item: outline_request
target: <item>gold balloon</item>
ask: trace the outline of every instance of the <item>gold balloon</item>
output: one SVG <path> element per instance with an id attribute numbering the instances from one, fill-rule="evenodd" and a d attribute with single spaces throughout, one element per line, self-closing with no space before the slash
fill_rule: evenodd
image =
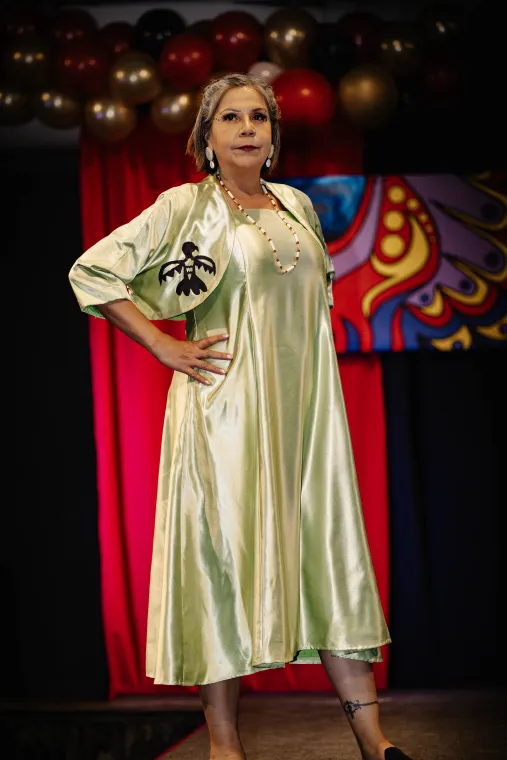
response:
<path id="1" fill-rule="evenodd" d="M 112 98 L 105 97 L 103 98 L 93 98 L 86 103 L 84 111 L 84 120 L 89 132 L 98 140 L 105 143 L 114 143 L 123 140 L 133 132 L 137 124 L 137 114 L 134 107 Z"/>
<path id="2" fill-rule="evenodd" d="M 10 42 L 3 51 L 3 69 L 5 81 L 26 91 L 33 91 L 48 86 L 50 80 L 51 54 L 50 46 L 45 40 L 35 37 L 28 39 L 22 39 Z"/>
<path id="3" fill-rule="evenodd" d="M 284 69 L 306 67 L 308 60 L 310 48 L 314 41 L 317 29 L 317 23 L 313 16 L 304 9 L 298 7 L 277 10 L 269 16 L 264 25 L 264 43 L 269 59 Z"/>
<path id="4" fill-rule="evenodd" d="M 390 73 L 382 67 L 374 64 L 364 64 L 350 69 L 341 79 L 338 86 L 338 103 L 341 110 L 353 125 L 362 129 L 371 129 L 379 127 L 387 123 L 395 112 L 398 102 L 398 91 L 394 79 Z"/>
<path id="5" fill-rule="evenodd" d="M 111 67 L 109 76 L 111 93 L 113 97 L 122 100 L 125 104 L 135 105 L 150 102 L 159 94 L 162 88 L 162 80 L 157 65 L 152 57 L 146 53 L 131 51 L 120 56 Z"/>
<path id="6" fill-rule="evenodd" d="M 67 129 L 75 127 L 81 123 L 83 110 L 81 102 L 72 97 L 59 91 L 51 90 L 44 90 L 37 95 L 34 99 L 34 109 L 36 117 L 43 123 L 48 126 L 58 129 Z"/>
<path id="7" fill-rule="evenodd" d="M 171 91 L 164 91 L 152 102 L 150 111 L 151 117 L 155 125 L 164 132 L 174 134 L 183 132 L 190 129 L 194 123 L 199 104 L 198 92 L 179 93 L 175 93 Z"/>
<path id="8" fill-rule="evenodd" d="M 0 88 L 0 124 L 6 126 L 18 126 L 27 123 L 32 120 L 34 115 L 31 97 L 25 93 L 19 92 L 12 88 Z"/>

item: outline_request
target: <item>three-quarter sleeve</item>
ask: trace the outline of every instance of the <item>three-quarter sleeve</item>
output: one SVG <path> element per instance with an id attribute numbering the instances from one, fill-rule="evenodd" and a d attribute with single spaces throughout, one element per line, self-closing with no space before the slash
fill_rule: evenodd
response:
<path id="1" fill-rule="evenodd" d="M 171 202 L 167 193 L 159 196 L 155 202 L 130 221 L 114 230 L 85 251 L 76 261 L 69 272 L 69 279 L 81 310 L 96 317 L 103 316 L 95 306 L 120 299 L 135 300 L 128 285 L 140 274 L 151 265 L 151 260 L 167 242 L 169 225 L 171 220 Z"/>

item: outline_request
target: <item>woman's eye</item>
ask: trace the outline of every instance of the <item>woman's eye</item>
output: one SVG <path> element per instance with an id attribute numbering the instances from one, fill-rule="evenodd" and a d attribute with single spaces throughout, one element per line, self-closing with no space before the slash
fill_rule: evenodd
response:
<path id="1" fill-rule="evenodd" d="M 259 121 L 263 122 L 267 121 L 267 115 L 261 113 L 257 113 L 256 115 L 255 113 L 253 119 Z M 225 121 L 230 121 L 237 118 L 236 117 L 237 115 L 233 113 L 231 113 L 223 115 L 222 119 Z"/>

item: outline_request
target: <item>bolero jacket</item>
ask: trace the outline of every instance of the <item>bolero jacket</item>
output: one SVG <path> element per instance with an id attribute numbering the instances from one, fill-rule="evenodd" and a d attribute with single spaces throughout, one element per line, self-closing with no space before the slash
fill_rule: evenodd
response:
<path id="1" fill-rule="evenodd" d="M 70 269 L 69 279 L 81 309 L 92 316 L 103 317 L 96 305 L 120 299 L 130 299 L 149 320 L 185 320 L 185 314 L 199 305 L 215 290 L 226 270 L 236 241 L 236 220 L 214 175 L 209 175 L 198 183 L 186 183 L 163 192 L 154 203 L 130 221 L 114 230 L 83 253 Z M 332 284 L 335 272 L 323 235 L 320 222 L 310 199 L 304 192 L 285 184 L 268 182 L 260 180 L 316 239 L 321 245 L 330 307 L 333 307 Z"/>

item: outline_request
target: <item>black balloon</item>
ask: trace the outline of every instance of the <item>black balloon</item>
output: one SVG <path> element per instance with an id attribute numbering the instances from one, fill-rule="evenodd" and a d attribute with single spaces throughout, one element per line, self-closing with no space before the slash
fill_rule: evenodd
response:
<path id="1" fill-rule="evenodd" d="M 148 53 L 155 61 L 159 60 L 162 50 L 169 39 L 174 35 L 182 32 L 185 28 L 185 22 L 181 16 L 174 11 L 165 9 L 156 9 L 145 12 L 138 20 L 135 26 L 136 44 L 136 49 L 140 51 Z"/>
<path id="2" fill-rule="evenodd" d="M 18 8 L 12 7 L 8 10 L 3 12 L 0 19 L 0 38 L 13 39 L 20 41 L 21 39 L 26 40 L 32 37 L 38 37 L 46 32 L 47 21 L 47 17 L 38 10 L 34 8 Z"/>
<path id="3" fill-rule="evenodd" d="M 12 87 L 0 87 L 0 125 L 11 126 L 19 126 L 32 120 L 34 116 L 32 98 L 29 94 L 21 92 Z"/>
<path id="4" fill-rule="evenodd" d="M 36 91 L 49 85 L 52 73 L 53 51 L 49 41 L 42 36 L 37 37 L 28 35 L 12 39 L 2 50 L 2 66 L 3 82 L 13 85 L 16 89 L 24 92 Z"/>
<path id="5" fill-rule="evenodd" d="M 311 67 L 324 75 L 331 84 L 336 85 L 342 75 L 356 63 L 357 51 L 353 40 L 337 28 L 336 23 L 320 23 L 317 29 L 316 38 L 310 54 Z"/>
<path id="6" fill-rule="evenodd" d="M 386 22 L 381 32 L 379 51 L 379 62 L 387 68 L 393 76 L 401 79 L 414 76 L 419 70 L 421 62 L 421 46 L 419 29 L 415 24 L 402 22 Z"/>
<path id="7" fill-rule="evenodd" d="M 212 37 L 212 26 L 213 22 L 209 19 L 201 19 L 201 20 L 194 22 L 187 27 L 186 31 L 198 34 L 206 39 L 206 40 L 211 41 Z"/>
<path id="8" fill-rule="evenodd" d="M 354 45 L 356 53 L 355 59 L 358 63 L 371 62 L 375 57 L 376 52 L 379 43 L 381 31 L 384 23 L 380 17 L 372 13 L 364 11 L 352 11 L 345 14 L 339 18 L 336 25 L 339 34 L 349 39 Z"/>

